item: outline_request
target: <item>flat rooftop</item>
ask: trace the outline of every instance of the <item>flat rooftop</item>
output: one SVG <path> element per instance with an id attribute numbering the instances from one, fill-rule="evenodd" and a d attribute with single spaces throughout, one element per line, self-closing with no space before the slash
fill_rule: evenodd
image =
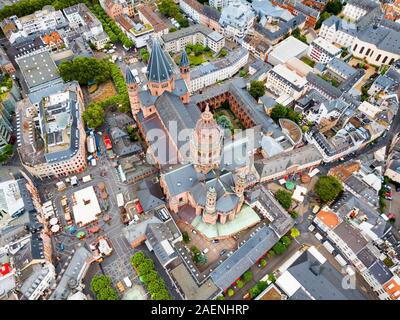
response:
<path id="1" fill-rule="evenodd" d="M 76 224 L 86 225 L 93 221 L 97 220 L 97 215 L 101 213 L 101 209 L 93 186 L 88 187 L 75 192 L 73 195 L 73 211 L 74 217 Z"/>
<path id="2" fill-rule="evenodd" d="M 216 294 L 219 290 L 212 281 L 213 280 L 209 279 L 199 287 L 196 282 L 195 282 L 190 273 L 186 268 L 182 262 L 180 265 L 170 271 L 171 276 L 175 279 L 175 281 L 180 288 L 183 292 L 187 300 L 204 300 L 208 299 Z"/>
<path id="3" fill-rule="evenodd" d="M 30 56 L 26 56 L 21 58 L 15 59 L 24 77 L 26 83 L 29 89 L 39 86 L 45 83 L 53 80 L 60 79 L 57 66 L 56 65 L 48 52 L 41 52 Z"/>

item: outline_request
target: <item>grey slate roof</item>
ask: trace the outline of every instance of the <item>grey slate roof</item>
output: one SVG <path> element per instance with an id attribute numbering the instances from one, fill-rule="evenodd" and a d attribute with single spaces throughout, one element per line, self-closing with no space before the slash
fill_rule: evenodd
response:
<path id="1" fill-rule="evenodd" d="M 79 248 L 77 248 L 71 260 L 55 290 L 50 296 L 49 300 L 66 300 L 71 292 L 71 284 L 78 285 L 82 279 L 84 275 L 82 271 L 86 268 L 86 263 L 92 259 L 92 255 L 91 252 L 81 245 Z"/>
<path id="2" fill-rule="evenodd" d="M 258 231 L 237 250 L 214 270 L 210 275 L 213 281 L 219 288 L 223 290 L 227 288 L 246 271 L 265 253 L 272 248 L 279 239 L 272 229 L 268 226 L 264 226 Z"/>
<path id="3" fill-rule="evenodd" d="M 186 67 L 190 65 L 189 59 L 188 59 L 187 55 L 186 50 L 183 50 L 181 56 L 179 65 L 182 67 Z"/>
<path id="4" fill-rule="evenodd" d="M 343 288 L 342 283 L 343 276 L 326 260 L 322 265 L 310 252 L 306 251 L 286 270 L 302 285 L 307 292 L 317 300 L 366 300 L 358 290 L 346 289 Z M 295 299 L 304 298 L 304 294 L 295 296 Z"/>
<path id="5" fill-rule="evenodd" d="M 149 81 L 156 82 L 163 82 L 167 81 L 172 78 L 173 72 L 173 67 L 171 64 L 170 60 L 168 60 L 164 51 L 161 47 L 159 41 L 155 39 L 153 43 L 149 63 L 147 69 L 147 76 Z"/>
<path id="6" fill-rule="evenodd" d="M 368 269 L 368 270 L 381 285 L 382 285 L 389 281 L 393 276 L 392 272 L 389 269 L 382 261 L 378 260 Z"/>
<path id="7" fill-rule="evenodd" d="M 144 179 L 140 184 L 140 189 L 137 193 L 138 198 L 143 209 L 145 213 L 146 212 L 153 210 L 165 204 L 165 201 L 161 199 L 164 197 L 161 189 L 159 184 L 154 183 L 149 179 Z"/>
<path id="8" fill-rule="evenodd" d="M 358 38 L 363 41 L 369 43 L 376 45 L 379 49 L 396 54 L 400 54 L 400 32 L 392 30 L 382 27 L 374 25 L 370 25 L 370 26 L 366 28 L 358 33 Z"/>
<path id="9" fill-rule="evenodd" d="M 335 56 L 332 60 L 327 63 L 327 68 L 338 74 L 346 79 L 356 73 L 356 69 L 351 66 L 347 63 L 336 57 Z"/>
<path id="10" fill-rule="evenodd" d="M 178 96 L 172 93 L 165 91 L 161 96 L 156 99 L 155 105 L 159 115 L 166 128 L 169 128 L 176 125 L 176 132 L 179 133 L 186 129 L 194 129 L 197 120 L 200 116 L 200 110 L 195 108 L 187 108 L 183 103 Z M 185 141 L 180 141 L 183 139 L 178 139 L 178 134 L 172 134 L 171 136 L 174 140 L 179 149 L 183 144 L 188 143 Z"/>
<path id="11" fill-rule="evenodd" d="M 128 68 L 126 68 L 126 71 L 125 76 L 126 82 L 127 84 L 131 84 L 136 83 L 135 77 L 133 75 L 130 69 Z"/>
<path id="12" fill-rule="evenodd" d="M 153 249 L 154 252 L 161 264 L 164 266 L 169 262 L 178 256 L 177 252 L 174 249 L 172 253 L 167 252 L 162 243 L 165 240 L 172 241 L 174 238 L 171 232 L 167 226 L 163 223 L 153 223 L 149 224 L 148 223 L 145 233 L 148 241 Z"/>
<path id="13" fill-rule="evenodd" d="M 317 162 L 322 160 L 322 156 L 318 150 L 314 145 L 309 144 L 305 146 L 295 149 L 291 151 L 278 154 L 265 160 L 255 161 L 254 166 L 258 174 L 261 178 L 285 172 L 288 168 L 294 165 L 299 165 L 301 166 L 310 163 Z"/>
<path id="14" fill-rule="evenodd" d="M 367 240 L 362 236 L 361 235 L 359 231 L 346 222 L 341 222 L 334 230 L 335 234 L 337 234 L 347 245 L 353 252 L 357 254 L 359 252 L 368 244 Z"/>

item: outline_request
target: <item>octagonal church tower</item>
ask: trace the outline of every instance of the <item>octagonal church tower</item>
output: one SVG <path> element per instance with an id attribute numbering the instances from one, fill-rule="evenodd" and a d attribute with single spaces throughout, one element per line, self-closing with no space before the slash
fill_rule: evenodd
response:
<path id="1" fill-rule="evenodd" d="M 219 167 L 221 159 L 223 132 L 214 119 L 212 114 L 209 109 L 208 104 L 198 121 L 194 130 L 191 146 L 191 159 L 197 171 L 206 174 L 211 170 Z"/>

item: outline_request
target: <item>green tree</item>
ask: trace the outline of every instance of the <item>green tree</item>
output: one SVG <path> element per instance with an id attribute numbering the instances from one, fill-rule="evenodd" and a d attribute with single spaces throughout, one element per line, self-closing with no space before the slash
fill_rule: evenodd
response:
<path id="1" fill-rule="evenodd" d="M 216 300 L 226 300 L 225 296 L 223 295 L 219 295 L 221 296 L 218 296 Z"/>
<path id="2" fill-rule="evenodd" d="M 165 288 L 164 284 L 163 284 L 158 281 L 152 281 L 147 285 L 147 289 L 150 294 L 156 293 Z"/>
<path id="3" fill-rule="evenodd" d="M 294 239 L 300 235 L 300 231 L 296 228 L 295 227 L 291 228 L 290 232 L 291 232 L 290 234 L 293 239 Z"/>
<path id="4" fill-rule="evenodd" d="M 282 242 L 278 242 L 273 246 L 272 250 L 277 254 L 283 254 L 286 250 L 286 248 Z"/>
<path id="5" fill-rule="evenodd" d="M 271 282 L 275 282 L 276 280 L 276 279 L 275 275 L 271 273 L 271 274 L 268 275 L 268 280 Z"/>
<path id="6" fill-rule="evenodd" d="M 107 60 L 99 60 L 94 58 L 82 57 L 78 57 L 71 61 L 64 61 L 60 64 L 59 69 L 60 74 L 64 81 L 70 81 L 74 80 L 78 81 L 82 85 L 86 85 L 92 81 L 98 84 L 105 82 L 111 78 L 111 74 L 110 65 Z"/>
<path id="7" fill-rule="evenodd" d="M 249 93 L 257 100 L 262 96 L 265 94 L 265 86 L 263 81 L 253 80 L 250 82 L 250 86 Z"/>
<path id="8" fill-rule="evenodd" d="M 145 49 L 144 48 L 140 50 L 140 55 L 144 63 L 147 63 L 150 57 L 150 56 L 149 52 Z"/>
<path id="9" fill-rule="evenodd" d="M 161 0 L 158 5 L 158 6 L 160 13 L 164 14 L 165 16 L 175 18 L 180 12 L 179 8 L 173 0 Z"/>
<path id="10" fill-rule="evenodd" d="M 278 104 L 274 106 L 271 111 L 271 118 L 275 121 L 277 122 L 280 118 L 286 118 L 288 112 L 288 108 L 287 108 L 280 104 Z"/>
<path id="11" fill-rule="evenodd" d="M 320 16 L 320 17 L 315 26 L 315 30 L 318 30 L 321 26 L 323 22 L 331 16 L 331 14 L 330 13 L 325 11 L 326 12 L 323 12 Z"/>
<path id="12" fill-rule="evenodd" d="M 139 276 L 141 276 L 148 273 L 153 270 L 154 270 L 154 262 L 150 259 L 147 258 L 136 268 Z"/>
<path id="13" fill-rule="evenodd" d="M 92 278 L 91 283 L 91 290 L 95 293 L 97 301 L 98 300 L 117 300 L 118 296 L 116 292 L 111 286 L 111 282 L 110 278 L 104 275 L 96 275 Z"/>
<path id="14" fill-rule="evenodd" d="M 183 240 L 184 243 L 188 243 L 190 242 L 190 238 L 188 233 L 189 232 L 186 231 L 182 232 L 182 236 Z"/>
<path id="15" fill-rule="evenodd" d="M 268 262 L 264 259 L 261 259 L 260 262 L 261 267 L 264 268 L 266 267 L 267 263 Z"/>
<path id="16" fill-rule="evenodd" d="M 327 4 L 324 11 L 328 12 L 329 13 L 334 15 L 338 15 L 341 13 L 343 6 L 342 1 L 340 0 L 332 0 L 327 3 Z"/>
<path id="17" fill-rule="evenodd" d="M 236 284 L 239 289 L 243 288 L 244 284 L 244 281 L 240 279 L 236 281 Z"/>
<path id="18" fill-rule="evenodd" d="M 301 34 L 300 30 L 301 29 L 297 28 L 292 31 L 291 36 L 292 36 L 305 43 L 307 43 L 307 40 L 305 36 Z"/>
<path id="19" fill-rule="evenodd" d="M 0 163 L 7 161 L 12 155 L 13 153 L 13 145 L 9 144 L 8 144 L 4 146 L 3 149 L 0 154 Z"/>
<path id="20" fill-rule="evenodd" d="M 242 277 L 243 281 L 247 283 L 248 282 L 252 280 L 253 278 L 253 273 L 249 270 L 245 272 Z"/>
<path id="21" fill-rule="evenodd" d="M 140 279 L 143 283 L 147 285 L 148 284 L 153 281 L 157 280 L 159 277 L 158 273 L 154 270 L 152 270 L 147 273 L 141 276 Z"/>
<path id="22" fill-rule="evenodd" d="M 292 241 L 291 240 L 288 236 L 283 236 L 281 240 L 282 243 L 287 247 L 290 245 Z"/>
<path id="23" fill-rule="evenodd" d="M 228 296 L 231 297 L 235 294 L 235 292 L 233 288 L 229 288 L 227 291 Z"/>
<path id="24" fill-rule="evenodd" d="M 222 127 L 223 128 L 233 130 L 233 126 L 229 118 L 225 115 L 219 115 L 216 120 L 218 125 Z"/>
<path id="25" fill-rule="evenodd" d="M 282 206 L 283 208 L 288 209 L 291 207 L 292 203 L 292 194 L 289 192 L 281 189 L 276 192 L 275 197 Z"/>
<path id="26" fill-rule="evenodd" d="M 332 176 L 320 176 L 315 186 L 315 192 L 319 198 L 322 203 L 326 203 L 336 199 L 343 190 L 343 188 L 342 184 L 336 177 Z"/>
<path id="27" fill-rule="evenodd" d="M 152 300 L 172 300 L 172 298 L 166 289 L 161 289 L 161 290 L 152 294 L 151 297 Z"/>
<path id="28" fill-rule="evenodd" d="M 295 210 L 290 211 L 289 213 L 293 219 L 297 219 L 299 215 L 299 213 Z"/>
<path id="29" fill-rule="evenodd" d="M 105 112 L 103 108 L 98 104 L 92 104 L 87 107 L 85 111 L 83 112 L 82 117 L 87 126 L 94 129 L 99 127 L 100 126 L 104 123 L 105 116 Z"/>
<path id="30" fill-rule="evenodd" d="M 145 261 L 146 257 L 142 251 L 138 251 L 140 252 L 135 253 L 132 257 L 130 261 L 132 266 L 135 268 L 137 268 L 139 265 Z"/>

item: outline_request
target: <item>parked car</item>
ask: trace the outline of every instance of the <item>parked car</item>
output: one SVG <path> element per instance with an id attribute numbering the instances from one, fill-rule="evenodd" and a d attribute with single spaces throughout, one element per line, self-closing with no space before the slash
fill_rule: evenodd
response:
<path id="1" fill-rule="evenodd" d="M 210 249 L 206 248 L 201 252 L 204 254 L 208 253 L 210 251 L 208 250 Z"/>
<path id="2" fill-rule="evenodd" d="M 226 255 L 224 254 L 228 251 L 225 249 L 224 249 L 220 252 L 220 256 Z"/>
<path id="3" fill-rule="evenodd" d="M 212 242 L 213 244 L 218 243 L 219 243 L 219 240 L 217 239 L 216 239 L 212 240 Z"/>
<path id="4" fill-rule="evenodd" d="M 194 234 L 198 234 L 197 233 L 195 229 L 192 229 L 192 233 Z"/>

